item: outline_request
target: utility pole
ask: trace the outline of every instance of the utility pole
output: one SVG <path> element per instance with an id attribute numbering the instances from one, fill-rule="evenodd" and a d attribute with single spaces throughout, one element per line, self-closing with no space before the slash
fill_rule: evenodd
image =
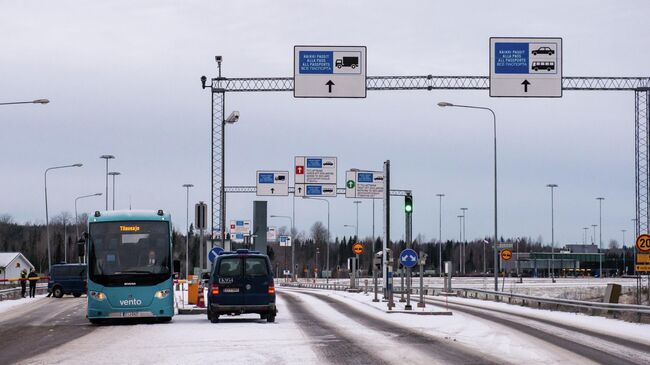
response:
<path id="1" fill-rule="evenodd" d="M 442 213 L 441 215 L 442 198 L 446 195 L 444 194 L 439 194 L 441 193 L 435 195 L 439 198 L 439 267 L 438 265 L 439 272 L 439 276 L 441 277 L 443 276 L 442 261 L 442 240 L 441 236 L 442 228 Z"/>

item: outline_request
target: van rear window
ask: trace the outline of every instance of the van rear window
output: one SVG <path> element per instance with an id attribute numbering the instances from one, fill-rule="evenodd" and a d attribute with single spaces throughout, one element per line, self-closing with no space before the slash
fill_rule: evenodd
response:
<path id="1" fill-rule="evenodd" d="M 250 257 L 246 259 L 246 276 L 267 276 L 268 274 L 266 262 L 265 258 L 261 257 Z"/>
<path id="2" fill-rule="evenodd" d="M 242 258 L 232 257 L 234 258 L 223 258 L 220 262 L 218 273 L 219 277 L 233 277 L 242 275 Z"/>

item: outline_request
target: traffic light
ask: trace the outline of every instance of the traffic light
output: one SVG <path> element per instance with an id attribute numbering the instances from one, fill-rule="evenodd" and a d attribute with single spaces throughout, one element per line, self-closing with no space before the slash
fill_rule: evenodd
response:
<path id="1" fill-rule="evenodd" d="M 409 192 L 405 197 L 404 209 L 406 214 L 411 214 L 413 211 L 413 199 L 411 194 Z"/>

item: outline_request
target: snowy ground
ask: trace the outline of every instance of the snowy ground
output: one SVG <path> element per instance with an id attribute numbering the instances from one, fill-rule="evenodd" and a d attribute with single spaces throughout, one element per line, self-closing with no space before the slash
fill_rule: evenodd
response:
<path id="1" fill-rule="evenodd" d="M 32 302 L 39 300 L 47 295 L 46 294 L 36 295 L 36 298 L 29 298 L 29 297 L 12 300 L 6 300 L 0 301 L 0 313 L 8 311 L 16 307 L 21 306 L 27 305 Z"/>
<path id="2" fill-rule="evenodd" d="M 584 277 L 580 278 L 557 278 L 555 284 L 548 278 L 523 278 L 520 284 L 517 278 L 505 278 L 505 285 L 503 279 L 499 277 L 499 290 L 503 289 L 508 292 L 526 295 L 556 298 L 597 301 L 603 298 L 607 284 L 613 283 L 622 285 L 622 294 L 632 294 L 636 289 L 636 278 L 601 278 Z M 494 277 L 452 277 L 452 288 L 464 288 L 494 290 Z M 337 283 L 345 285 L 349 285 L 350 279 L 299 279 L 299 282 L 312 283 Z M 424 277 L 424 287 L 439 289 L 443 287 L 443 279 L 438 277 Z M 361 278 L 361 287 L 365 286 L 363 282 L 367 279 L 369 288 L 373 287 L 371 278 Z M 413 277 L 413 287 L 419 287 L 419 278 Z M 397 277 L 393 281 L 396 287 L 400 287 L 401 278 Z M 643 277 L 643 286 L 647 287 L 647 277 Z"/>
<path id="3" fill-rule="evenodd" d="M 467 358 L 479 359 L 478 363 L 543 364 L 591 364 L 595 362 L 572 351 L 570 347 L 558 346 L 494 321 L 455 311 L 452 316 L 440 315 L 387 314 L 385 302 L 373 303 L 371 294 L 298 289 L 279 287 L 277 301 L 279 312 L 275 323 L 262 322 L 257 314 L 225 318 L 217 324 L 210 323 L 204 315 L 176 315 L 171 323 L 99 326 L 86 335 L 24 361 L 28 364 L 48 364 L 53 363 L 84 364 L 90 361 L 100 364 L 180 364 L 193 363 L 244 364 L 306 364 L 338 363 L 436 364 L 467 363 Z M 540 318 L 615 336 L 624 340 L 635 339 L 648 347 L 648 351 L 640 351 L 565 329 L 561 330 L 548 324 L 541 325 L 529 319 L 517 318 L 518 322 L 530 325 L 533 330 L 546 331 L 562 338 L 592 345 L 601 351 L 624 353 L 629 364 L 650 364 L 650 325 L 635 324 L 611 319 L 559 312 L 553 312 L 484 301 L 449 297 L 449 304 L 476 304 L 492 312 L 498 309 Z M 444 303 L 434 305 L 428 304 L 425 310 L 445 311 Z"/>

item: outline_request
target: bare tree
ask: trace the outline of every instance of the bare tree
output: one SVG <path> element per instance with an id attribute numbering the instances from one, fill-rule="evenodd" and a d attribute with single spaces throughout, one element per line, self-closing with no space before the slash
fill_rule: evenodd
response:
<path id="1" fill-rule="evenodd" d="M 310 230 L 311 236 L 311 237 L 317 244 L 319 243 L 323 243 L 327 241 L 327 230 L 323 223 L 319 221 L 316 221 L 312 226 Z"/>
<path id="2" fill-rule="evenodd" d="M 611 239 L 609 243 L 609 248 L 612 249 L 617 249 L 619 248 L 619 244 L 617 240 L 613 239 Z"/>

